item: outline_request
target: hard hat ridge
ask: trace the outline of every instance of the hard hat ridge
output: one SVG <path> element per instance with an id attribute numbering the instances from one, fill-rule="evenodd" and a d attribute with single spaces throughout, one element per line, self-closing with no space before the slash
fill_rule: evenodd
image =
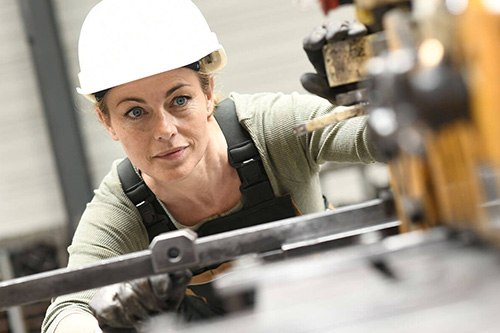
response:
<path id="1" fill-rule="evenodd" d="M 215 34 L 210 29 L 203 15 L 191 0 L 103 0 L 90 11 L 82 26 L 79 43 L 80 72 L 78 76 L 80 81 L 80 88 L 76 88 L 80 94 L 88 95 L 111 88 L 115 86 L 188 65 L 201 60 L 201 71 L 208 73 L 224 68 L 226 61 L 226 55 Z"/>

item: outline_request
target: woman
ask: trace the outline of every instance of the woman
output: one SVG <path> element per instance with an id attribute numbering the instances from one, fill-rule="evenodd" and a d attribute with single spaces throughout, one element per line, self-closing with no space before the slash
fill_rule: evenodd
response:
<path id="1" fill-rule="evenodd" d="M 261 223 L 297 214 L 305 214 L 323 210 L 324 204 L 318 177 L 319 165 L 326 161 L 371 163 L 376 160 L 368 143 L 364 118 L 352 119 L 299 138 L 292 135 L 294 126 L 332 111 L 333 106 L 329 102 L 314 96 L 294 94 L 288 95 L 267 93 L 251 95 L 231 94 L 227 113 L 235 113 L 257 155 L 239 163 L 228 149 L 229 137 L 221 128 L 222 123 L 214 117 L 217 101 L 214 92 L 213 73 L 225 66 L 226 57 L 224 51 L 199 11 L 189 0 L 104 0 L 91 10 L 83 25 L 79 41 L 80 85 L 79 92 L 95 102 L 96 112 L 112 138 L 120 141 L 136 175 L 154 195 L 153 203 L 167 219 L 153 222 L 164 231 L 173 228 L 185 228 L 212 233 L 225 226 L 231 229 L 251 215 L 249 224 Z M 144 215 L 127 195 L 127 187 L 118 169 L 126 164 L 118 160 L 104 179 L 81 219 L 69 251 L 69 267 L 81 265 L 147 248 L 151 238 Z M 151 312 L 196 308 L 197 301 L 183 296 L 191 272 L 179 273 L 127 284 L 116 293 L 134 293 L 143 301 L 151 296 L 155 305 L 147 304 L 136 313 L 127 313 L 129 307 L 118 304 L 103 305 L 104 295 L 93 309 L 103 325 L 127 327 Z M 58 297 L 49 308 L 43 326 L 43 332 L 92 332 L 97 329 L 97 323 L 88 306 L 96 290 Z M 257 174 L 258 181 L 247 181 L 247 161 L 258 162 L 251 170 Z M 203 317 L 203 308 L 195 313 Z"/>

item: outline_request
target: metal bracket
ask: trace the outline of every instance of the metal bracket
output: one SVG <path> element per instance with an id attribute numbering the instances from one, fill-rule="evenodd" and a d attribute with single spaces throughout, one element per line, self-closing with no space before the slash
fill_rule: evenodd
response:
<path id="1" fill-rule="evenodd" d="M 150 246 L 152 266 L 155 273 L 159 273 L 164 272 L 166 268 L 175 267 L 181 269 L 192 267 L 199 262 L 199 257 L 195 247 L 195 242 L 197 238 L 197 234 L 194 231 L 187 229 L 176 231 L 162 234 L 154 238 Z"/>

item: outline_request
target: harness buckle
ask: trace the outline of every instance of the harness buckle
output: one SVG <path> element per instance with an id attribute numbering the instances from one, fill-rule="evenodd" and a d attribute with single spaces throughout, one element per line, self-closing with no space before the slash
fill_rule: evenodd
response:
<path id="1" fill-rule="evenodd" d="M 148 199 L 143 201 L 137 204 L 136 207 L 139 211 L 142 217 L 145 224 L 150 225 L 154 223 L 155 222 L 156 212 L 153 205 L 149 200 L 151 200 L 151 198 Z"/>

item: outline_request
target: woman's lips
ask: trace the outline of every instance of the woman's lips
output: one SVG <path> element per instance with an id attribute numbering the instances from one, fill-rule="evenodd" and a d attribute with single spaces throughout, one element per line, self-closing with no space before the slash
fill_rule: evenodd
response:
<path id="1" fill-rule="evenodd" d="M 165 151 L 155 155 L 154 157 L 156 158 L 170 160 L 174 160 L 179 158 L 183 155 L 187 148 L 187 146 L 185 147 L 179 147 Z"/>

